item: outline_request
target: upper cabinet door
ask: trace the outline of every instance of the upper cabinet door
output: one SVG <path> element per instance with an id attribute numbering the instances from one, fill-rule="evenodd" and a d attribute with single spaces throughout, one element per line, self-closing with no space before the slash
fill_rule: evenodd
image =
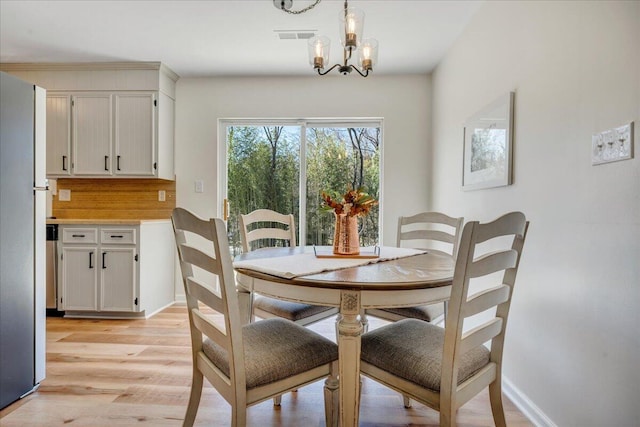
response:
<path id="1" fill-rule="evenodd" d="M 72 100 L 73 122 L 73 174 L 80 175 L 107 176 L 112 175 L 113 161 L 112 147 L 111 94 L 83 94 L 73 96 Z"/>
<path id="2" fill-rule="evenodd" d="M 67 176 L 71 174 L 71 95 L 48 95 L 46 103 L 46 166 L 47 176 Z"/>
<path id="3" fill-rule="evenodd" d="M 115 144 L 114 174 L 132 176 L 156 176 L 156 112 L 155 103 L 156 99 L 154 93 L 114 93 Z"/>

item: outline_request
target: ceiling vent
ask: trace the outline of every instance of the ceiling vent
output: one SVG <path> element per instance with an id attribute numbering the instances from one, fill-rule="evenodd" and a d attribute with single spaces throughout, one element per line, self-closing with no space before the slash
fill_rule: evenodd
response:
<path id="1" fill-rule="evenodd" d="M 315 32 L 317 30 L 274 30 L 280 40 L 307 40 L 314 37 L 316 35 Z"/>

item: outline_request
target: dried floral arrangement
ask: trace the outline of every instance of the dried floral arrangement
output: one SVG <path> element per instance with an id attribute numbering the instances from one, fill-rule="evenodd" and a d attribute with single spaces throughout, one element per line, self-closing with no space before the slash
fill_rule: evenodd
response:
<path id="1" fill-rule="evenodd" d="M 328 194 L 322 190 L 321 196 L 323 200 L 321 207 L 322 210 L 335 212 L 336 215 L 345 214 L 348 216 L 366 216 L 370 211 L 372 207 L 377 205 L 378 201 L 364 191 L 362 187 L 356 190 L 350 187 L 340 200 L 342 201 L 338 202 Z"/>

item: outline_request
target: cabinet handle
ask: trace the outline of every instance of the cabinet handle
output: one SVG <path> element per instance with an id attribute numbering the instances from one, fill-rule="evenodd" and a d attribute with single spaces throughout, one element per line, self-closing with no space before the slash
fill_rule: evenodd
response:
<path id="1" fill-rule="evenodd" d="M 117 169 L 118 171 L 122 170 L 120 168 L 120 157 L 122 156 L 118 155 L 117 158 Z"/>
<path id="2" fill-rule="evenodd" d="M 106 269 L 107 268 L 106 263 L 106 252 L 103 252 L 102 255 L 102 269 Z"/>
<path id="3" fill-rule="evenodd" d="M 110 238 L 122 238 L 125 236 L 121 235 L 110 235 Z"/>
<path id="4" fill-rule="evenodd" d="M 90 252 L 89 255 L 89 268 L 92 269 L 94 268 L 93 263 L 93 252 Z"/>
<path id="5" fill-rule="evenodd" d="M 72 237 L 77 238 L 83 238 L 86 236 L 83 234 L 73 234 Z"/>
<path id="6" fill-rule="evenodd" d="M 109 156 L 105 155 L 104 158 L 104 163 L 105 161 L 104 165 L 105 171 L 106 171 L 110 170 L 108 168 L 108 162 Z"/>
<path id="7" fill-rule="evenodd" d="M 63 171 L 67 171 L 67 164 L 66 166 L 67 157 L 68 156 L 64 155 L 62 157 L 62 169 Z"/>

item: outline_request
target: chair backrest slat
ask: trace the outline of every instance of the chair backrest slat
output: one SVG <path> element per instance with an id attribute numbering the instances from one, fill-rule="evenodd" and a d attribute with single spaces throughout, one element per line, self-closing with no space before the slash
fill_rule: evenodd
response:
<path id="1" fill-rule="evenodd" d="M 295 221 L 292 214 L 283 214 L 267 209 L 259 209 L 240 216 L 240 233 L 243 251 L 248 253 L 251 249 L 251 243 L 265 239 L 272 239 L 283 240 L 291 247 L 296 247 L 296 240 Z M 257 223 L 269 223 L 270 225 L 252 229 L 251 226 Z M 282 224 L 287 228 L 275 228 L 272 223 Z"/>
<path id="2" fill-rule="evenodd" d="M 214 323 L 198 310 L 192 310 L 194 326 L 205 335 L 221 346 L 226 350 L 229 351 L 229 340 L 226 334 L 217 327 Z"/>
<path id="3" fill-rule="evenodd" d="M 451 234 L 447 233 L 443 231 L 433 230 L 414 230 L 401 233 L 401 241 L 412 240 L 434 240 L 446 243 L 451 243 L 452 245 L 455 241 L 455 236 Z"/>
<path id="4" fill-rule="evenodd" d="M 216 292 L 210 289 L 195 278 L 189 276 L 186 280 L 190 295 L 202 302 L 217 312 L 222 314 L 226 313 L 226 308 L 222 299 Z"/>
<path id="5" fill-rule="evenodd" d="M 509 250 L 507 251 L 497 252 L 484 255 L 481 257 L 473 261 L 469 267 L 468 276 L 471 278 L 477 278 L 500 271 L 515 267 L 518 259 L 518 252 L 514 250 Z"/>
<path id="6" fill-rule="evenodd" d="M 219 263 L 216 262 L 216 259 L 208 255 L 196 248 L 185 244 L 180 244 L 178 250 L 182 255 L 183 262 L 185 262 L 209 272 L 217 275 L 221 274 Z"/>
<path id="7" fill-rule="evenodd" d="M 503 325 L 503 320 L 500 318 L 492 318 L 492 319 L 463 334 L 461 341 L 460 353 L 465 354 L 470 350 L 483 344 L 501 333 Z"/>
<path id="8" fill-rule="evenodd" d="M 398 222 L 396 245 L 399 247 L 408 247 L 427 250 L 432 253 L 442 254 L 456 257 L 458 249 L 459 239 L 463 221 L 463 217 L 455 218 L 439 212 L 423 212 L 411 216 L 399 217 Z M 437 243 L 443 243 L 438 246 Z"/>
<path id="9" fill-rule="evenodd" d="M 511 287 L 504 285 L 500 285 L 495 287 L 479 292 L 468 298 L 467 302 L 463 306 L 461 313 L 462 317 L 466 318 L 482 312 L 508 300 L 510 296 Z"/>
<path id="10" fill-rule="evenodd" d="M 261 239 L 275 239 L 288 240 L 291 238 L 291 234 L 289 230 L 280 229 L 276 228 L 261 228 L 252 230 L 247 233 L 247 238 L 249 243 Z"/>

